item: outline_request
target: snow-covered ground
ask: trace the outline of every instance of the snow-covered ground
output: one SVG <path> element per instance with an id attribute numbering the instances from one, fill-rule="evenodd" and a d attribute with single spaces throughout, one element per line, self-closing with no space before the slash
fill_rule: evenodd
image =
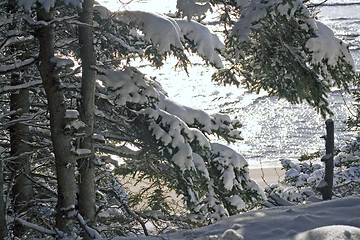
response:
<path id="1" fill-rule="evenodd" d="M 136 237 L 126 239 L 131 239 L 162 240 L 166 239 L 173 240 L 195 239 L 200 240 L 213 240 L 217 239 L 224 240 L 282 240 L 286 239 L 291 240 L 356 240 L 360 239 L 360 196 L 351 197 L 296 206 L 286 207 L 279 207 L 255 211 L 233 216 L 206 227 L 199 228 L 192 230 L 183 230 L 158 236 L 142 238 Z"/>

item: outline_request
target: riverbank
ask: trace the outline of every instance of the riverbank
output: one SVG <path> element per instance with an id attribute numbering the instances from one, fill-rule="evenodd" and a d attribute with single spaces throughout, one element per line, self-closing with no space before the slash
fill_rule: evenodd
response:
<path id="1" fill-rule="evenodd" d="M 280 182 L 283 179 L 286 171 L 278 167 L 268 167 L 266 168 L 257 168 L 249 169 L 250 177 L 252 179 L 256 181 L 263 190 L 267 185 L 268 185 Z"/>

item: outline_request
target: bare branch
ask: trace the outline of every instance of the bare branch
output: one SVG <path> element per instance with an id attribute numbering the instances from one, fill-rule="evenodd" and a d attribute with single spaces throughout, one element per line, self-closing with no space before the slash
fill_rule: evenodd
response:
<path id="1" fill-rule="evenodd" d="M 22 69 L 24 69 L 35 63 L 36 59 L 34 58 L 30 58 L 23 61 L 17 63 L 9 64 L 11 65 L 0 66 L 0 74 L 4 74 L 9 73 L 16 71 L 18 71 Z M 0 93 L 2 92 L 0 89 Z M 12 88 L 10 87 L 9 87 L 10 89 Z"/>
<path id="2" fill-rule="evenodd" d="M 52 230 L 47 229 L 43 227 L 32 223 L 20 218 L 16 217 L 14 218 L 10 216 L 8 216 L 8 220 L 11 222 L 15 222 L 19 223 L 24 226 L 37 231 L 44 234 L 52 235 L 56 235 L 56 232 Z"/>

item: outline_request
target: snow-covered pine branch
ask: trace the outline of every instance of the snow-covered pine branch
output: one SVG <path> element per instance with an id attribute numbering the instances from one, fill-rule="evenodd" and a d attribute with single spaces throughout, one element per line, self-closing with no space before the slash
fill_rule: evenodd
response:
<path id="1" fill-rule="evenodd" d="M 211 143 L 211 155 L 207 167 L 211 177 L 208 186 L 208 190 L 204 199 L 203 199 L 200 212 L 204 214 L 208 222 L 212 222 L 220 219 L 221 217 L 231 215 L 248 210 L 260 202 L 265 198 L 264 192 L 254 180 L 250 179 L 248 168 L 248 164 L 244 157 L 232 149 L 224 145 L 217 143 Z"/>
<path id="2" fill-rule="evenodd" d="M 349 84 L 348 79 L 354 78 L 354 73 L 355 67 L 354 62 L 349 50 L 349 45 L 336 37 L 331 29 L 321 22 L 315 21 L 316 26 L 315 31 L 315 36 L 311 38 L 307 41 L 305 46 L 310 53 L 311 58 L 310 61 L 314 68 L 317 73 L 322 76 L 323 80 L 330 84 L 329 85 L 347 89 Z"/>
<path id="3" fill-rule="evenodd" d="M 174 19 L 164 15 L 139 11 L 128 11 L 124 12 L 113 13 L 113 17 L 117 23 L 124 22 L 140 30 L 144 35 L 144 39 L 154 45 L 160 55 L 166 53 L 173 52 L 172 46 L 182 51 L 184 50 L 184 44 L 188 43 L 191 48 L 205 60 L 217 68 L 222 68 L 223 64 L 220 55 L 224 50 L 224 45 L 220 40 L 217 35 L 210 31 L 206 26 L 196 22 L 179 19 Z M 128 48 L 125 44 L 125 48 L 132 50 Z"/>
<path id="4" fill-rule="evenodd" d="M 197 22 L 184 20 L 180 19 L 176 19 L 176 22 L 180 28 L 182 33 L 186 39 L 188 39 L 194 47 L 198 54 L 217 68 L 223 68 L 224 66 L 221 58 L 219 53 L 223 53 L 225 48 L 224 44 L 220 41 L 219 37 L 208 29 L 208 27 Z"/>
<path id="5" fill-rule="evenodd" d="M 180 49 L 183 49 L 182 40 L 183 38 L 179 27 L 174 20 L 170 18 L 163 15 L 152 13 L 140 11 L 127 11 L 123 12 L 115 13 L 115 17 L 120 21 L 124 21 L 129 24 L 133 24 L 143 32 L 145 40 L 153 43 L 157 48 L 160 54 L 171 51 L 170 46 L 172 45 Z"/>
<path id="6" fill-rule="evenodd" d="M 225 114 L 217 113 L 210 115 L 204 111 L 199 109 L 195 109 L 187 106 L 182 105 L 171 100 L 162 94 L 160 94 L 160 100 L 157 106 L 161 109 L 169 113 L 177 116 L 189 126 L 197 128 L 205 134 L 215 134 L 219 136 L 219 137 L 223 137 L 226 141 L 231 142 L 237 140 L 242 140 L 241 133 L 238 129 L 242 126 L 240 120 L 236 119 L 231 120 L 229 116 Z"/>
<path id="7" fill-rule="evenodd" d="M 341 40 L 334 36 L 334 32 L 328 27 L 324 24 L 318 21 L 315 21 L 316 26 L 315 30 L 316 36 L 311 38 L 307 40 L 306 46 L 311 53 L 312 60 L 313 64 L 319 64 L 325 61 L 327 66 L 335 67 L 341 59 L 342 59 L 349 64 L 354 68 L 355 67 L 353 59 L 349 51 L 349 46 Z"/>
<path id="8" fill-rule="evenodd" d="M 184 195 L 189 209 L 204 215 L 204 221 L 212 221 L 222 216 L 234 214 L 252 207 L 264 196 L 256 183 L 250 180 L 247 167 L 247 163 L 244 158 L 233 150 L 220 144 L 211 143 L 205 134 L 217 134 L 229 141 L 241 139 L 240 133 L 237 129 L 241 126 L 239 120 L 232 120 L 226 114 L 217 114 L 209 115 L 204 111 L 184 106 L 169 100 L 165 96 L 152 86 L 151 81 L 134 68 L 126 68 L 121 71 L 99 70 L 98 78 L 102 83 L 98 86 L 101 93 L 99 96 L 103 99 L 111 102 L 117 108 L 130 108 L 135 115 L 146 117 L 141 124 L 146 126 L 141 130 L 146 132 L 141 134 L 146 138 L 139 141 L 152 142 L 156 149 L 154 153 L 159 159 L 166 159 L 167 162 L 145 160 L 141 165 L 152 164 L 145 170 L 150 173 L 152 168 L 159 168 L 163 174 L 162 178 L 171 184 L 180 193 Z M 138 165 L 139 171 L 144 167 Z M 208 192 L 206 197 L 203 192 Z M 127 123 L 132 124 L 132 120 Z M 209 200 L 213 198 L 218 200 Z"/>
<path id="9" fill-rule="evenodd" d="M 346 90 L 355 77 L 353 62 L 347 45 L 335 37 L 331 30 L 321 23 L 317 22 L 303 3 L 297 0 L 280 0 L 270 1 L 252 0 L 249 5 L 242 10 L 240 18 L 234 25 L 231 33 L 227 38 L 226 42 L 228 55 L 233 57 L 231 70 L 237 75 L 241 76 L 241 80 L 251 91 L 258 92 L 262 89 L 273 95 L 285 98 L 292 103 L 307 102 L 324 116 L 331 113 L 326 98 L 326 94 L 332 86 L 340 87 Z M 217 80 L 225 82 L 229 77 L 219 74 Z"/>
<path id="10" fill-rule="evenodd" d="M 107 88 L 105 91 L 109 90 L 106 95 L 101 95 L 103 98 L 111 100 L 115 105 L 122 106 L 129 104 L 133 105 L 135 104 L 143 106 L 145 105 L 148 106 L 154 103 L 159 98 L 159 94 L 153 87 L 146 83 L 143 75 L 138 71 L 134 68 L 129 67 L 121 71 L 106 70 L 98 69 L 98 79 L 102 81 Z M 101 88 L 100 84 L 98 87 Z"/>

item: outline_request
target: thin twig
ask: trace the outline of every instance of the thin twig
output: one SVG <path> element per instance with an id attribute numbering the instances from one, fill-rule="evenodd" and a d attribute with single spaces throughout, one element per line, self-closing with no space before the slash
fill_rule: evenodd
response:
<path id="1" fill-rule="evenodd" d="M 260 166 L 261 174 L 262 172 L 261 178 L 266 185 L 268 186 L 270 185 L 266 182 L 265 178 L 265 174 L 262 166 L 262 161 L 260 161 Z"/>

